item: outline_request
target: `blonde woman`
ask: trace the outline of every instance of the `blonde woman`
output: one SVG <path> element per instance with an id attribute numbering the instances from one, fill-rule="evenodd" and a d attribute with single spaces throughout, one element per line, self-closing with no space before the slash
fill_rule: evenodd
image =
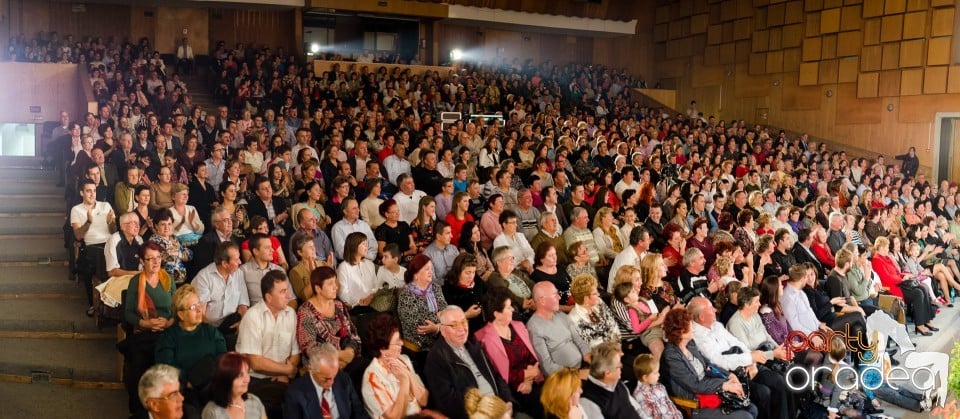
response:
<path id="1" fill-rule="evenodd" d="M 582 392 L 582 383 L 579 370 L 571 368 L 565 368 L 556 371 L 547 378 L 544 384 L 540 400 L 545 412 L 545 417 L 552 419 L 581 419 L 585 418 L 580 406 L 580 396 Z"/>
<path id="2" fill-rule="evenodd" d="M 611 207 L 603 207 L 597 213 L 594 220 L 594 226 L 593 234 L 600 257 L 608 262 L 613 261 L 616 257 L 625 247 L 629 245 L 628 239 L 622 233 L 619 228 L 614 222 L 615 218 Z"/>

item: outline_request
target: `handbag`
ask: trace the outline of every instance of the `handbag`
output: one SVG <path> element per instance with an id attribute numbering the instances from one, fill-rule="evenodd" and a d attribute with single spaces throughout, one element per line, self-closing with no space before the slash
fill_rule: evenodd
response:
<path id="1" fill-rule="evenodd" d="M 394 310 L 396 306 L 397 296 L 397 289 L 391 288 L 385 283 L 375 294 L 369 305 L 372 309 L 378 312 L 390 312 Z"/>
<path id="2" fill-rule="evenodd" d="M 912 279 L 905 279 L 900 282 L 899 285 L 902 288 L 917 288 L 920 286 L 918 281 L 916 279 L 910 278 Z"/>

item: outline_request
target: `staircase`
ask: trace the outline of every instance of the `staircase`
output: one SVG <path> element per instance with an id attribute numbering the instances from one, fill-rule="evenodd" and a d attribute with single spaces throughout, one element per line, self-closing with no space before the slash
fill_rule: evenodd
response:
<path id="1" fill-rule="evenodd" d="M 181 76 L 181 80 L 186 83 L 188 90 L 194 104 L 199 106 L 208 114 L 215 114 L 217 105 L 211 92 L 210 86 L 207 83 L 206 72 L 198 68 L 194 74 Z"/>
<path id="2" fill-rule="evenodd" d="M 39 170 L 39 162 L 28 161 L 0 166 L 0 232 L 0 348 L 0 418 L 49 417 L 120 418 L 127 416 L 126 395 L 121 384 L 115 329 L 98 331 L 93 320 L 85 315 L 87 305 L 82 285 L 70 279 L 67 263 L 68 254 L 63 245 L 62 227 L 65 219 L 63 188 L 56 188 L 56 172 Z"/>

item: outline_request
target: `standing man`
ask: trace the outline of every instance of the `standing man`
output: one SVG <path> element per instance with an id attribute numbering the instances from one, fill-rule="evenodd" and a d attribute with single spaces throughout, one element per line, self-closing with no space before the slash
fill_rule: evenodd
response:
<path id="1" fill-rule="evenodd" d="M 81 182 L 80 191 L 83 202 L 73 207 L 70 212 L 70 221 L 76 240 L 83 241 L 77 263 L 78 275 L 84 286 L 89 307 L 86 313 L 88 317 L 93 315 L 92 283 L 94 276 L 101 279 L 106 277 L 106 272 L 104 250 L 105 244 L 112 233 L 116 231 L 116 216 L 111 206 L 106 202 L 100 202 L 96 200 L 96 183 L 88 178 Z"/>
<path id="2" fill-rule="evenodd" d="M 188 74 L 192 73 L 194 64 L 194 54 L 192 48 L 188 43 L 188 38 L 182 38 L 180 46 L 178 46 L 176 54 L 177 61 L 176 66 L 177 72 L 183 74 Z"/>

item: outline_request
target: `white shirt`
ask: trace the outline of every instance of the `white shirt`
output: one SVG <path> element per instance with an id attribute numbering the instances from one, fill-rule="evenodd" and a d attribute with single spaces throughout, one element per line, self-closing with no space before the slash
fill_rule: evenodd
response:
<path id="1" fill-rule="evenodd" d="M 337 268 L 337 274 L 339 286 L 338 295 L 339 299 L 350 306 L 355 306 L 359 304 L 360 300 L 368 296 L 379 288 L 375 265 L 369 260 L 365 258 L 357 265 L 344 261 L 339 264 Z"/>
<path id="2" fill-rule="evenodd" d="M 95 202 L 91 215 L 92 215 L 91 224 L 82 240 L 87 245 L 91 245 L 104 244 L 109 238 L 111 234 L 107 220 L 108 213 L 112 211 L 112 207 L 107 202 Z M 70 214 L 70 221 L 72 225 L 84 225 L 88 220 L 87 207 L 82 203 L 72 207 Z"/>
<path id="3" fill-rule="evenodd" d="M 275 264 L 268 262 L 267 267 L 262 269 L 252 257 L 250 260 L 239 267 L 239 271 L 243 276 L 249 298 L 250 304 L 255 305 L 263 300 L 261 289 L 261 281 L 267 272 L 274 270 L 283 271 L 281 267 Z M 295 298 L 291 293 L 290 297 Z M 290 285 L 288 280 L 288 286 Z"/>
<path id="4" fill-rule="evenodd" d="M 753 364 L 752 356 L 748 347 L 742 342 L 727 331 L 722 323 L 716 320 L 709 329 L 693 321 L 694 341 L 703 356 L 710 362 L 724 369 L 732 371 L 741 366 L 747 366 Z M 722 354 L 734 346 L 741 347 L 742 353 L 738 354 Z"/>
<path id="5" fill-rule="evenodd" d="M 639 268 L 643 255 L 638 255 L 633 246 L 627 246 L 615 258 L 611 266 L 608 278 L 608 292 L 613 293 L 614 284 L 614 280 L 620 267 L 628 265 L 631 265 Z"/>
<path id="6" fill-rule="evenodd" d="M 197 274 L 192 283 L 196 289 L 201 303 L 206 303 L 205 320 L 215 326 L 219 326 L 223 318 L 237 311 L 238 306 L 243 305 L 250 307 L 249 298 L 242 273 L 238 270 L 225 279 L 220 274 L 215 263 L 211 263 Z"/>
<path id="7" fill-rule="evenodd" d="M 401 191 L 396 193 L 393 198 L 397 203 L 400 211 L 400 215 L 399 219 L 409 224 L 416 219 L 421 198 L 427 196 L 425 192 L 419 190 L 415 190 L 412 194 L 408 195 Z"/>
<path id="8" fill-rule="evenodd" d="M 120 268 L 117 253 L 117 247 L 121 240 L 122 232 L 118 231 L 110 235 L 105 245 L 104 251 L 105 261 L 105 271 L 108 272 L 114 269 Z M 142 244 L 143 242 L 142 238 L 138 235 L 133 238 L 137 244 Z"/>
<path id="9" fill-rule="evenodd" d="M 236 351 L 240 353 L 262 356 L 279 363 L 285 363 L 289 357 L 300 353 L 296 338 L 297 314 L 291 307 L 286 306 L 275 317 L 264 301 L 252 306 L 240 322 Z M 268 378 L 269 376 L 251 370 L 250 375 L 257 378 Z"/>
<path id="10" fill-rule="evenodd" d="M 377 271 L 377 284 L 382 287 L 385 283 L 389 288 L 399 288 L 405 286 L 404 275 L 407 269 L 402 266 L 398 266 L 399 268 L 397 274 L 382 266 Z"/>

